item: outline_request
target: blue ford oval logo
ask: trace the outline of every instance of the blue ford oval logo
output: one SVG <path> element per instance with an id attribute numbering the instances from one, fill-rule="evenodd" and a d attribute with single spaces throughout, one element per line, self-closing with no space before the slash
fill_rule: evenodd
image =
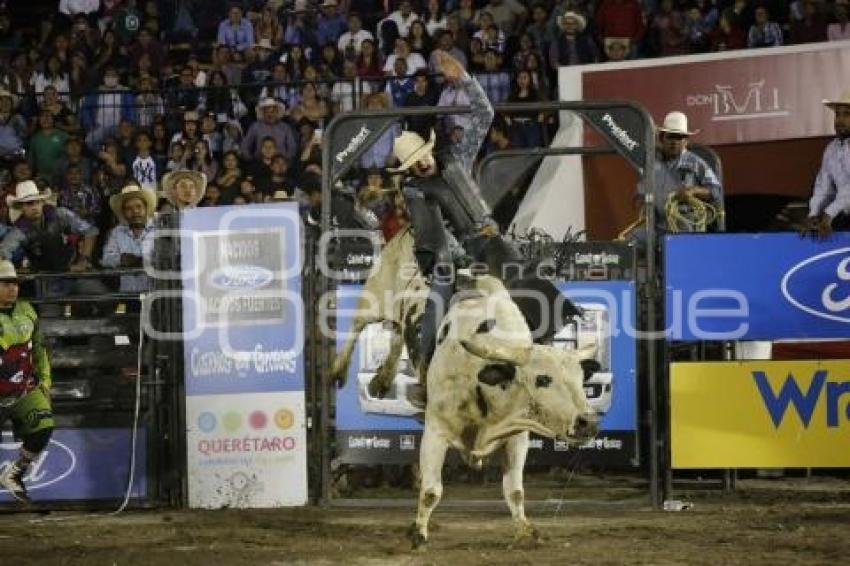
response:
<path id="1" fill-rule="evenodd" d="M 248 265 L 235 265 L 220 268 L 214 271 L 210 276 L 210 284 L 217 289 L 229 291 L 238 290 L 246 290 L 257 289 L 265 286 L 273 280 L 274 276 L 272 271 L 263 267 Z"/>
<path id="2" fill-rule="evenodd" d="M 63 443 L 56 440 L 51 440 L 46 448 L 33 463 L 28 470 L 24 478 L 28 490 L 32 491 L 50 486 L 62 481 L 72 473 L 76 466 L 76 457 L 73 451 Z M 4 436 L 3 440 L 0 444 L 0 470 L 11 464 L 17 456 L 20 443 L 12 441 L 11 437 Z M 8 494 L 0 487 L 0 493 L 5 498 Z"/>
<path id="3" fill-rule="evenodd" d="M 784 296 L 795 307 L 817 317 L 840 322 L 850 322 L 850 246 L 819 254 L 802 261 L 786 272 L 781 283 L 781 289 Z"/>

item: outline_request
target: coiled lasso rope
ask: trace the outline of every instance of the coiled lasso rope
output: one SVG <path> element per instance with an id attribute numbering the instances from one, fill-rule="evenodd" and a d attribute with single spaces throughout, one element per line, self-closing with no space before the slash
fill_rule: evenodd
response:
<path id="1" fill-rule="evenodd" d="M 668 197 L 665 204 L 665 211 L 667 230 L 674 233 L 683 232 L 706 232 L 709 227 L 724 215 L 723 211 L 711 203 L 700 199 L 693 195 L 686 193 L 684 199 L 677 197 L 677 193 L 671 193 Z"/>
<path id="2" fill-rule="evenodd" d="M 706 232 L 709 226 L 725 216 L 725 210 L 691 195 L 687 195 L 684 200 L 676 198 L 676 193 L 671 193 L 665 203 L 665 213 L 668 231 L 676 233 L 683 232 Z M 617 236 L 616 240 L 627 240 L 635 230 L 645 224 L 645 216 L 642 208 L 638 218 L 622 230 Z"/>

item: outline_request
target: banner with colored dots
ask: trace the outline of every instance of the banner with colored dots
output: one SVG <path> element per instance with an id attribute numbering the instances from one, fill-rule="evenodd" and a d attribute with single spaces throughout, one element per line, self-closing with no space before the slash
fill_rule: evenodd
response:
<path id="1" fill-rule="evenodd" d="M 193 508 L 256 508 L 304 505 L 307 501 L 307 457 L 303 394 L 290 392 L 213 395 L 187 397 L 187 427 L 189 506 Z"/>
<path id="2" fill-rule="evenodd" d="M 301 222 L 296 204 L 287 203 L 247 207 L 229 206 L 188 210 L 181 218 L 184 342 L 186 396 L 187 455 L 189 506 L 195 508 L 258 508 L 303 505 L 307 502 L 307 456 L 304 391 L 304 306 L 301 294 L 302 252 Z"/>

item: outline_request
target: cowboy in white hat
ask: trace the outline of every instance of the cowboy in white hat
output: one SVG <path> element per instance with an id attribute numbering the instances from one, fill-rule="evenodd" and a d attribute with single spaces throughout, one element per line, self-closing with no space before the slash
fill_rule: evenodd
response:
<path id="1" fill-rule="evenodd" d="M 206 175 L 201 172 L 192 170 L 177 170 L 169 173 L 164 176 L 162 180 L 162 189 L 165 197 L 176 209 L 195 208 L 204 196 L 207 184 L 207 180 Z"/>
<path id="2" fill-rule="evenodd" d="M 813 188 L 813 194 L 809 203 L 809 215 L 804 232 L 815 232 L 821 238 L 827 237 L 835 230 L 850 231 L 850 88 L 842 93 L 838 99 L 822 101 L 824 105 L 833 111 L 836 138 L 827 145 L 823 155 L 822 164 Z"/>
<path id="3" fill-rule="evenodd" d="M 240 150 L 242 157 L 249 160 L 260 159 L 262 140 L 267 137 L 273 138 L 279 151 L 291 161 L 295 156 L 297 149 L 295 134 L 291 126 L 282 120 L 286 112 L 286 107 L 280 100 L 266 96 L 255 106 L 258 120 L 251 124 L 240 145 Z"/>
<path id="4" fill-rule="evenodd" d="M 7 419 L 11 420 L 15 438 L 22 440 L 16 459 L 8 463 L 0 472 L 0 487 L 4 488 L 19 502 L 28 502 L 29 498 L 24 480 L 27 471 L 48 444 L 55 426 L 50 397 L 50 389 L 52 384 L 50 362 L 37 324 L 38 316 L 33 307 L 18 297 L 19 287 L 18 277 L 14 265 L 9 261 L 0 259 L 0 341 L 3 345 L 0 358 L 0 426 L 4 425 Z"/>
<path id="5" fill-rule="evenodd" d="M 15 194 L 7 196 L 10 219 L 14 225 L 13 230 L 9 232 L 0 244 L 0 257 L 9 258 L 16 258 L 23 252 L 28 258 L 34 269 L 61 271 L 68 269 L 72 271 L 84 271 L 92 267 L 91 257 L 99 230 L 67 208 L 55 206 L 45 201 L 52 196 L 50 189 L 40 190 L 34 181 L 25 181 L 16 186 Z M 81 240 L 76 247 L 65 242 L 67 233 L 79 236 Z"/>
<path id="6" fill-rule="evenodd" d="M 672 111 L 666 115 L 661 126 L 657 126 L 658 140 L 658 149 L 655 162 L 655 197 L 657 226 L 659 230 L 667 230 L 666 213 L 668 200 L 673 198 L 682 203 L 694 198 L 710 203 L 719 208 L 722 198 L 722 186 L 716 174 L 704 160 L 688 149 L 688 142 L 690 137 L 697 134 L 698 130 L 690 131 L 687 116 L 679 111 Z"/>
<path id="7" fill-rule="evenodd" d="M 427 302 L 421 325 L 419 352 L 423 362 L 418 372 L 423 379 L 434 350 L 439 313 L 445 311 L 453 291 L 453 266 L 455 258 L 466 255 L 463 250 L 450 251 L 451 235 L 447 234 L 443 222 L 443 213 L 448 219 L 458 240 L 465 245 L 476 245 L 480 229 L 490 225 L 488 209 L 479 196 L 479 190 L 469 176 L 473 161 L 486 135 L 493 118 L 493 109 L 481 85 L 465 71 L 461 64 L 447 53 L 438 51 L 439 68 L 448 81 L 453 81 L 468 94 L 472 111 L 471 127 L 465 131 L 459 143 L 453 145 L 445 159 L 444 170 L 440 171 L 433 153 L 436 139 L 433 130 L 427 140 L 413 131 L 404 131 L 394 140 L 393 153 L 398 165 L 386 170 L 401 176 L 399 184 L 406 200 L 414 237 L 415 255 L 421 271 L 427 277 L 432 276 L 432 298 Z M 439 306 L 433 296 L 440 297 L 444 304 Z"/>
<path id="8" fill-rule="evenodd" d="M 109 205 L 119 223 L 110 233 L 104 248 L 101 266 L 111 268 L 136 268 L 143 266 L 143 256 L 151 251 L 154 231 L 153 217 L 157 202 L 157 196 L 153 191 L 144 189 L 137 185 L 127 185 L 120 192 L 110 198 Z M 121 292 L 135 292 L 147 290 L 149 286 L 148 278 L 143 275 L 121 276 Z"/>

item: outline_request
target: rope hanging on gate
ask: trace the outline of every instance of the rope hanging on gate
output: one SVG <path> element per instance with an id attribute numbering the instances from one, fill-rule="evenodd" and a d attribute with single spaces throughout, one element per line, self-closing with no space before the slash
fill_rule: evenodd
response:
<path id="1" fill-rule="evenodd" d="M 689 194 L 685 195 L 684 199 L 678 197 L 677 193 L 672 193 L 668 196 L 665 206 L 665 211 L 667 230 L 674 233 L 683 232 L 706 232 L 709 226 L 722 217 L 723 212 L 714 205 Z"/>

